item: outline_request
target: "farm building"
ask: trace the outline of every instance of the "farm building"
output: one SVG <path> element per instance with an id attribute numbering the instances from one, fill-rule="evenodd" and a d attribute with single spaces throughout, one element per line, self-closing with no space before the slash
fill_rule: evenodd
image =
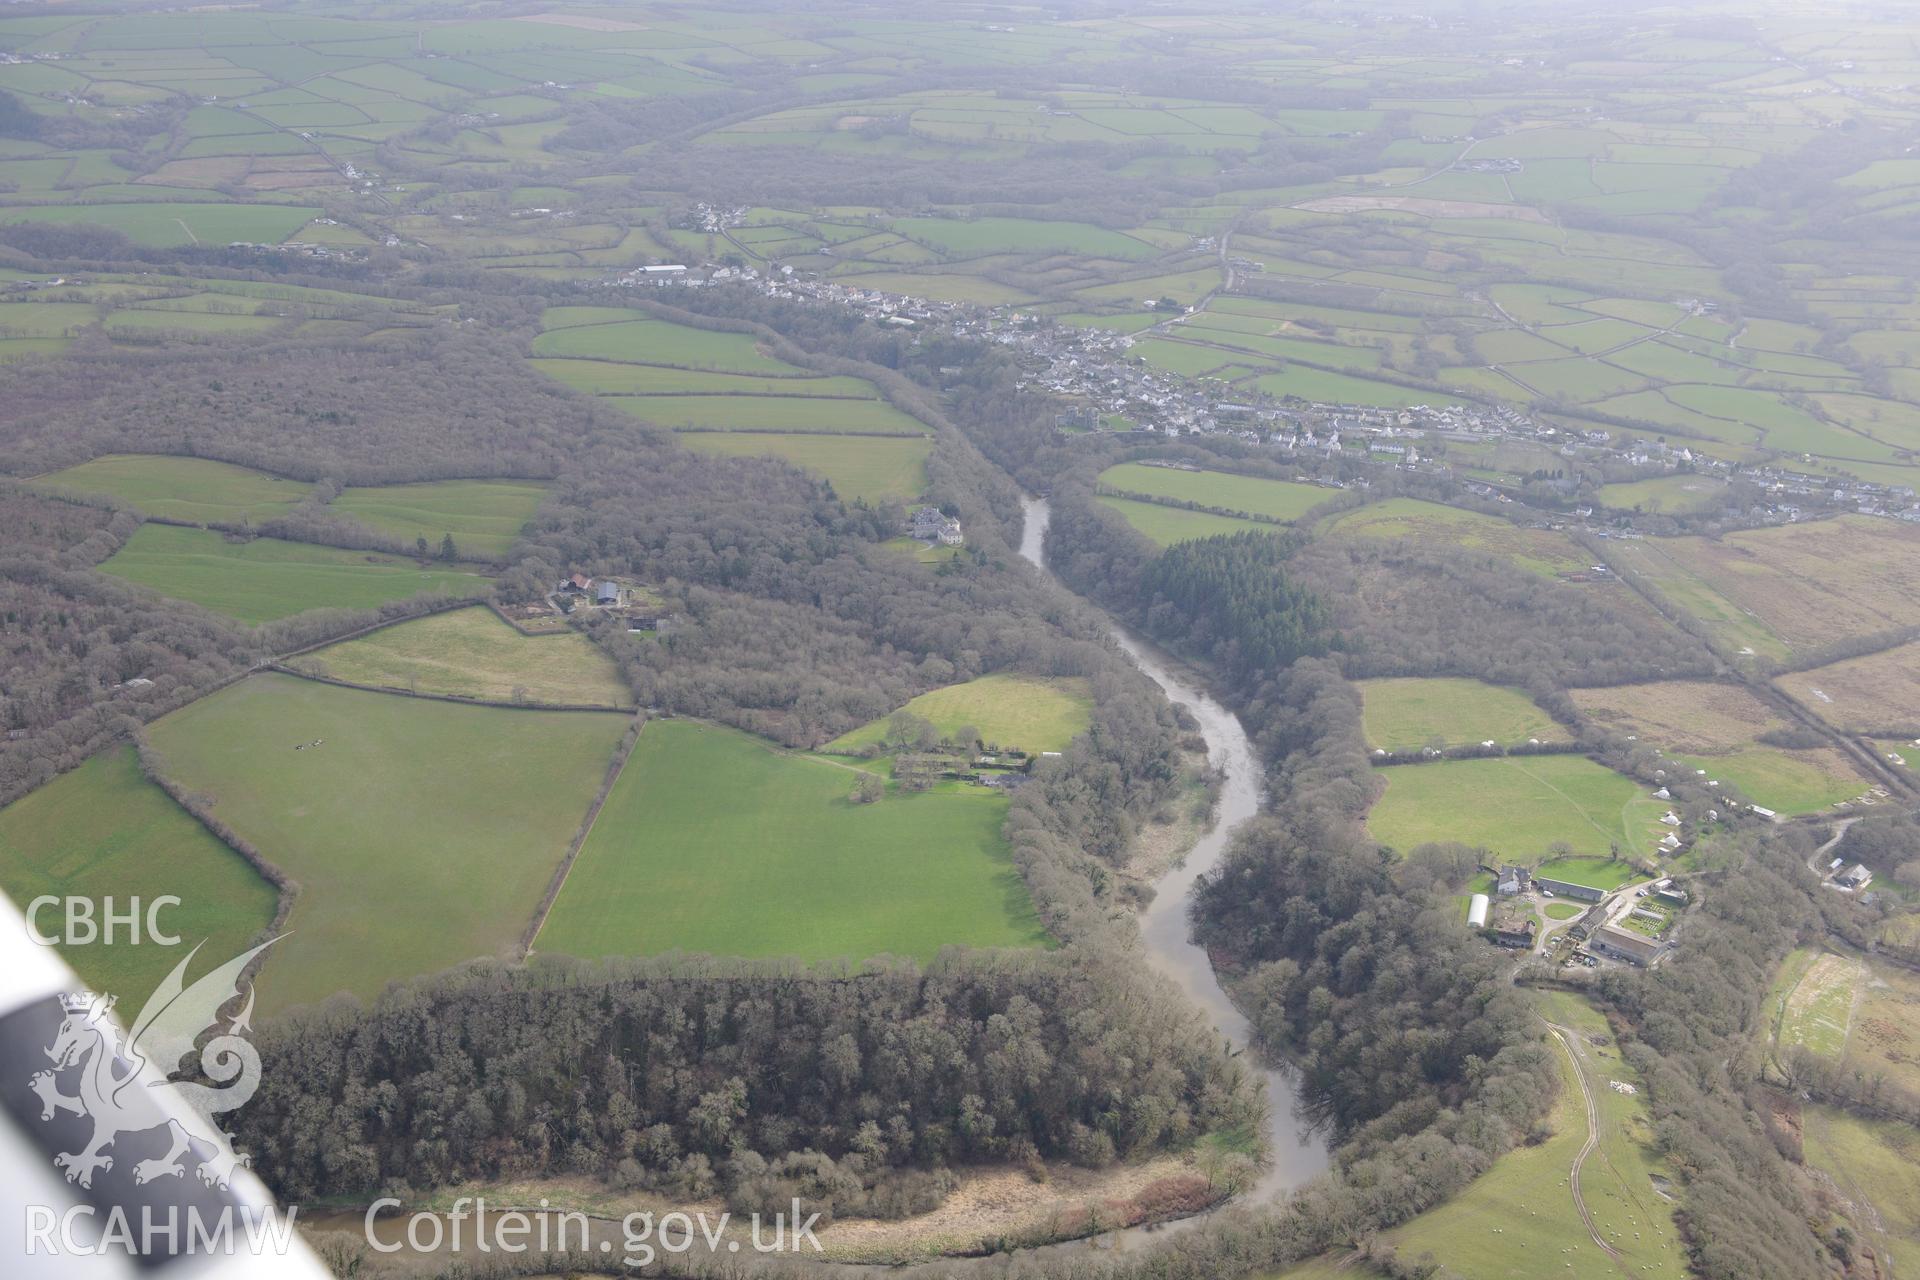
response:
<path id="1" fill-rule="evenodd" d="M 1627 929 L 1608 924 L 1594 930 L 1587 944 L 1590 950 L 1643 966 L 1651 965 L 1665 953 L 1668 944 Z"/>
<path id="2" fill-rule="evenodd" d="M 594 589 L 595 602 L 599 605 L 606 606 L 617 606 L 620 601 L 620 589 L 617 583 L 602 580 Z"/>
<path id="3" fill-rule="evenodd" d="M 1511 865 L 1501 867 L 1498 873 L 1496 891 L 1500 896 L 1507 897 L 1516 895 L 1526 891 L 1531 878 L 1530 873 L 1526 868 Z"/>
<path id="4" fill-rule="evenodd" d="M 1857 863 L 1835 876 L 1835 883 L 1844 888 L 1857 890 L 1866 888 L 1873 880 L 1873 872 L 1862 864 Z"/>
<path id="5" fill-rule="evenodd" d="M 908 536 L 925 541 L 935 541 L 944 546 L 960 546 L 964 540 L 960 521 L 946 515 L 938 507 L 929 505 L 916 508 L 909 516 L 906 531 Z"/>
<path id="6" fill-rule="evenodd" d="M 1503 910 L 1491 923 L 1486 936 L 1496 946 L 1519 949 L 1529 949 L 1533 947 L 1537 924 L 1535 917 L 1529 912 Z"/>
<path id="7" fill-rule="evenodd" d="M 1467 923 L 1470 928 L 1483 928 L 1487 925 L 1490 903 L 1488 896 L 1477 892 L 1470 899 Z"/>
<path id="8" fill-rule="evenodd" d="M 1535 876 L 1534 881 L 1535 886 L 1556 895 L 1573 899 L 1577 901 L 1598 902 L 1606 896 L 1606 890 L 1545 877 Z"/>

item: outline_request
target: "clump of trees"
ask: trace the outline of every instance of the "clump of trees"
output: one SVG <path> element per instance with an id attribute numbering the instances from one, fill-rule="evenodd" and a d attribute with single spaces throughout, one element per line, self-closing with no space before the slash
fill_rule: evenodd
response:
<path id="1" fill-rule="evenodd" d="M 363 1011 L 344 1001 L 277 1020 L 260 1031 L 264 1084 L 240 1120 L 240 1142 L 281 1195 L 290 1200 L 432 1186 L 467 1179 L 613 1171 L 618 1182 L 691 1197 L 724 1192 L 743 1210 L 798 1195 L 831 1211 L 902 1213 L 925 1207 L 947 1184 L 943 1170 L 956 1162 L 1062 1159 L 1097 1165 L 1252 1121 L 1259 1103 L 1241 1066 L 1218 1052 L 1197 1013 L 1144 973 L 1076 948 L 1055 952 L 945 954 L 925 969 L 886 961 L 832 975 L 783 965 L 673 958 L 588 965 L 550 960 L 528 968 L 487 963 L 391 992 Z"/>
<path id="2" fill-rule="evenodd" d="M 1285 668 L 1301 657 L 1322 655 L 1339 642 L 1332 633 L 1328 608 L 1314 594 L 1291 581 L 1284 564 L 1299 544 L 1294 536 L 1245 531 L 1175 544 L 1150 563 L 1142 575 L 1139 592 L 1146 627 L 1157 636 L 1178 636 L 1193 650 L 1213 660 L 1236 682 Z"/>
<path id="3" fill-rule="evenodd" d="M 243 671 L 258 650 L 244 627 L 200 610 L 183 610 L 121 580 L 92 572 L 89 567 L 112 553 L 139 524 L 132 516 L 40 498 L 13 487 L 0 487 L 0 606 L 0 803 L 11 800 L 73 767 L 123 734 L 125 720 L 144 721 L 181 705 Z"/>

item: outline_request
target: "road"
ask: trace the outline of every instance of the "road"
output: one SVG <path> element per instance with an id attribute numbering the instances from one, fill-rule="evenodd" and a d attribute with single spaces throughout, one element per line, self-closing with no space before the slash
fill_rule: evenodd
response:
<path id="1" fill-rule="evenodd" d="M 1594 1243 L 1617 1263 L 1623 1261 L 1620 1253 L 1602 1237 L 1584 1200 L 1580 1179 L 1582 1166 L 1599 1144 L 1600 1124 L 1598 1107 L 1575 1047 L 1575 1031 L 1548 1022 L 1548 1030 L 1561 1044 L 1568 1056 L 1581 1093 L 1586 1115 L 1587 1131 L 1586 1139 L 1571 1162 L 1569 1184 L 1574 1204 Z"/>
<path id="2" fill-rule="evenodd" d="M 1859 815 L 1842 818 L 1836 822 L 1833 835 L 1810 855 L 1808 862 L 1808 868 L 1825 882 L 1832 852 L 1844 838 L 1849 828 L 1859 820 Z"/>

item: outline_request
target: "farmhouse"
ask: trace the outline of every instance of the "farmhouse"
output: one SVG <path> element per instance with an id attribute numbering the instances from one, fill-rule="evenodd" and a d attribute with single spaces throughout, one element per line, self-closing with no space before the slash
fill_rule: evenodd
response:
<path id="1" fill-rule="evenodd" d="M 1835 883 L 1844 888 L 1854 890 L 1865 889 L 1873 880 L 1873 872 L 1862 864 L 1857 863 L 1835 876 Z"/>
<path id="2" fill-rule="evenodd" d="M 1534 885 L 1555 895 L 1573 899 L 1577 901 L 1598 902 L 1606 896 L 1606 890 L 1545 877 L 1534 876 Z"/>
<path id="3" fill-rule="evenodd" d="M 1667 950 L 1666 943 L 1608 923 L 1594 930 L 1587 944 L 1590 950 L 1638 965 L 1647 966 L 1657 961 Z"/>
<path id="4" fill-rule="evenodd" d="M 916 508 L 909 516 L 906 531 L 908 536 L 925 541 L 935 541 L 944 546 L 959 546 L 964 542 L 961 524 L 957 519 L 949 517 L 937 507 L 929 505 Z"/>
<path id="5" fill-rule="evenodd" d="M 1509 897 L 1525 892 L 1531 879 L 1530 873 L 1526 868 L 1510 865 L 1501 867 L 1498 873 L 1496 891 L 1500 896 Z"/>

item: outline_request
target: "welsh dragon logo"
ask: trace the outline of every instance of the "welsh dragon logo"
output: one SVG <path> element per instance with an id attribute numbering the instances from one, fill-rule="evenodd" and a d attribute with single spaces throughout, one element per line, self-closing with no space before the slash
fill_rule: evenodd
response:
<path id="1" fill-rule="evenodd" d="M 236 1169 L 248 1164 L 212 1117 L 242 1107 L 256 1092 L 262 1071 L 258 1052 L 247 1038 L 255 998 L 249 982 L 243 1007 L 220 1030 L 221 1009 L 240 994 L 240 974 L 274 938 L 185 986 L 182 980 L 198 946 L 159 984 L 124 1037 L 111 1015 L 116 999 L 81 992 L 61 999 L 65 1017 L 46 1055 L 54 1067 L 34 1073 L 29 1085 L 41 1101 L 43 1122 L 67 1112 L 92 1122 L 91 1136 L 78 1150 L 53 1156 L 68 1181 L 90 1189 L 95 1172 L 113 1169 L 113 1157 L 105 1153 L 120 1138 L 168 1128 L 171 1146 L 161 1157 L 137 1161 L 132 1172 L 137 1185 L 184 1174 L 190 1166 L 207 1186 L 226 1189 Z M 217 1031 L 198 1052 L 198 1071 L 214 1084 L 169 1080 L 204 1031 Z M 193 1109 L 184 1119 L 169 1114 L 153 1091 L 168 1086 Z"/>

